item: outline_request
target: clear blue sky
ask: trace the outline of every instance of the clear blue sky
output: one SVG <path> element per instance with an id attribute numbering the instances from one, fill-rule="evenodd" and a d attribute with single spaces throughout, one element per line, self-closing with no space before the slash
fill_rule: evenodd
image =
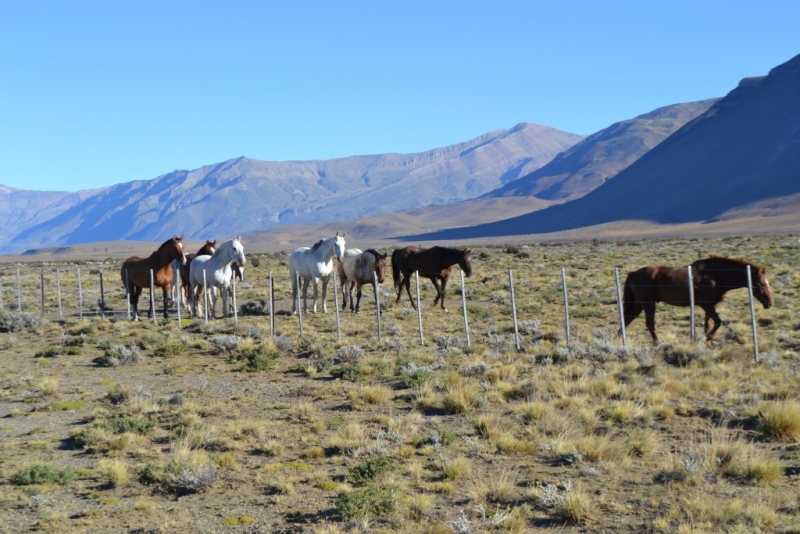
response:
<path id="1" fill-rule="evenodd" d="M 414 152 L 463 141 L 525 120 L 584 135 L 664 105 L 725 95 L 745 76 L 762 75 L 800 52 L 800 1 L 535 1 L 281 1 L 68 1 L 0 0 L 0 184 L 27 189 L 77 190 L 154 177 L 178 169 L 191 169 L 242 155 L 263 160 L 319 159 L 385 152 Z"/>

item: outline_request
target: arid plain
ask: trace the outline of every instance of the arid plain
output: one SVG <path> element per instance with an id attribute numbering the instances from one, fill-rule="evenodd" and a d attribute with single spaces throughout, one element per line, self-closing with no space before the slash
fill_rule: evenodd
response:
<path id="1" fill-rule="evenodd" d="M 457 267 L 447 291 L 449 313 L 433 308 L 430 282 L 422 281 L 424 345 L 420 344 L 417 316 L 405 297 L 396 305 L 390 276 L 381 288 L 382 336 L 379 342 L 373 292 L 365 288 L 361 314 L 342 312 L 340 342 L 330 293 L 327 313 L 303 315 L 303 337 L 297 316 L 291 316 L 286 253 L 249 248 L 245 283 L 238 285 L 239 321 L 159 320 L 127 322 L 118 259 L 79 261 L 44 255 L 6 262 L 0 269 L 4 306 L 0 328 L 0 485 L 1 531 L 170 532 L 438 532 L 526 531 L 791 532 L 799 530 L 800 448 L 798 273 L 799 244 L 797 236 L 685 237 L 473 246 L 473 276 L 465 281 L 471 345 L 466 347 Z M 756 308 L 760 362 L 754 362 L 747 291 L 733 290 L 718 308 L 725 322 L 711 348 L 689 341 L 689 310 L 658 305 L 657 324 L 663 343 L 653 348 L 641 317 L 630 326 L 626 349 L 620 342 L 614 267 L 623 273 L 648 264 L 684 265 L 709 254 L 737 257 L 767 266 L 775 300 L 773 309 Z M 268 327 L 266 278 L 275 275 L 275 336 Z M 566 342 L 560 267 L 567 271 L 571 344 Z M 512 272 L 522 349 L 515 348 L 508 270 Z M 106 319 L 98 317 L 99 271 L 104 272 L 106 305 L 117 313 Z M 76 268 L 81 268 L 86 318 L 77 318 Z M 16 312 L 16 268 L 20 269 L 26 316 Z M 58 318 L 55 269 L 61 277 L 64 319 Z M 38 317 L 41 268 L 45 277 L 45 319 Z"/>

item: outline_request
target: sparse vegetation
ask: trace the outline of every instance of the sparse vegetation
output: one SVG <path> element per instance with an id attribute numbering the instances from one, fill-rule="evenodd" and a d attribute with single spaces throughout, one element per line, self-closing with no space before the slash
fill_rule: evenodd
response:
<path id="1" fill-rule="evenodd" d="M 796 237 L 754 240 L 739 238 L 528 245 L 512 255 L 497 247 L 474 247 L 473 277 L 466 282 L 472 346 L 466 347 L 459 297 L 448 301 L 452 313 L 430 309 L 431 289 L 422 288 L 425 345 L 419 345 L 416 313 L 406 301 L 389 306 L 391 287 L 381 288 L 383 339 L 378 343 L 374 313 L 341 314 L 342 341 L 338 340 L 329 292 L 328 313 L 303 314 L 304 336 L 300 336 L 297 316 L 276 315 L 271 333 L 262 282 L 270 269 L 276 277 L 275 310 L 288 312 L 290 287 L 280 281 L 287 256 L 266 254 L 247 274 L 251 284 L 236 286 L 239 304 L 258 303 L 258 313 L 228 320 L 134 323 L 117 317 L 78 320 L 76 304 L 65 302 L 65 320 L 50 316 L 0 331 L 0 406 L 8 416 L 0 419 L 3 527 L 19 530 L 45 529 L 115 531 L 123 521 L 132 530 L 176 529 L 183 511 L 172 512 L 176 497 L 199 529 L 290 530 L 300 523 L 309 531 L 340 532 L 359 530 L 413 532 L 545 531 L 790 532 L 800 529 L 797 518 L 798 366 L 800 359 Z M 663 343 L 654 348 L 641 317 L 628 326 L 626 348 L 619 339 L 613 268 L 631 269 L 651 263 L 686 265 L 696 258 L 699 250 L 760 261 L 768 266 L 776 305 L 768 310 L 757 308 L 761 362 L 753 362 L 747 291 L 733 291 L 718 308 L 725 321 L 712 347 L 689 341 L 687 309 L 658 305 L 657 328 Z M 560 265 L 567 267 L 572 322 L 568 346 L 564 329 Z M 516 350 L 506 269 L 513 268 L 521 349 Z M 106 284 L 106 309 L 125 310 L 124 293 Z M 90 279 L 84 279 L 85 315 L 94 290 Z M 61 271 L 65 295 L 77 289 Z M 30 289 L 38 280 L 38 270 L 21 284 Z"/>

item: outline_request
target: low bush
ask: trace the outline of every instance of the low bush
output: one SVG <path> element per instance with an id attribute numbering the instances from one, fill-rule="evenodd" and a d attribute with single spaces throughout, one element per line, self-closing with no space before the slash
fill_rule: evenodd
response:
<path id="1" fill-rule="evenodd" d="M 68 486 L 75 480 L 76 476 L 73 470 L 69 468 L 61 469 L 51 465 L 39 464 L 33 464 L 12 475 L 11 482 L 16 485 L 28 485 L 37 484 L 56 483 L 62 486 Z"/>

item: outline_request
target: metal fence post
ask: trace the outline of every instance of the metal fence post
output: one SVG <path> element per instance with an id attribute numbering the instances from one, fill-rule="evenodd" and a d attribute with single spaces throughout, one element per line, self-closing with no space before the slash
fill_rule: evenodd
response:
<path id="1" fill-rule="evenodd" d="M 22 312 L 21 299 L 21 287 L 20 280 L 19 269 L 16 269 L 17 290 L 18 310 L 18 311 Z"/>
<path id="2" fill-rule="evenodd" d="M 462 306 L 463 314 L 465 331 L 466 337 L 467 347 L 471 346 L 469 330 L 467 314 L 465 293 L 466 289 L 465 286 L 464 273 L 460 269 L 461 287 Z"/>
<path id="3" fill-rule="evenodd" d="M 44 317 L 45 299 L 45 294 L 44 296 L 45 291 L 44 286 L 44 280 L 43 267 L 40 271 L 40 283 L 41 305 L 41 317 Z"/>
<path id="4" fill-rule="evenodd" d="M 750 267 L 746 265 L 749 296 L 749 302 L 751 317 L 751 324 L 753 333 L 754 353 L 755 360 L 758 364 L 759 360 L 758 341 L 756 323 L 755 314 L 755 310 L 752 291 L 752 277 Z"/>
<path id="5" fill-rule="evenodd" d="M 617 297 L 619 313 L 620 323 L 620 331 L 622 338 L 623 347 L 627 346 L 626 333 L 624 314 L 624 307 L 622 299 L 622 294 L 620 284 L 619 273 L 619 269 L 615 266 L 615 276 Z"/>
<path id="6" fill-rule="evenodd" d="M 567 284 L 566 281 L 565 268 L 561 266 L 562 284 L 564 300 L 565 320 L 566 335 L 567 345 L 570 346 L 570 326 L 568 306 Z"/>
<path id="7" fill-rule="evenodd" d="M 203 269 L 203 295 L 204 323 L 207 324 L 208 322 L 208 299 L 207 286 L 206 269 Z"/>
<path id="8" fill-rule="evenodd" d="M 336 272 L 334 268 L 333 273 L 334 296 L 335 296 L 334 302 L 337 331 L 337 340 L 341 342 L 340 317 L 338 302 L 338 287 Z"/>
<path id="9" fill-rule="evenodd" d="M 301 311 L 300 300 L 301 289 L 300 286 L 300 278 L 299 273 L 296 273 L 297 287 L 297 307 L 299 322 L 299 330 L 301 338 L 303 334 L 302 309 Z"/>
<path id="10" fill-rule="evenodd" d="M 83 298 L 81 280 L 80 274 L 80 270 L 78 267 L 77 272 L 78 293 L 79 299 L 79 317 L 81 321 L 83 317 Z"/>
<path id="11" fill-rule="evenodd" d="M 689 296 L 690 316 L 690 340 L 693 344 L 695 341 L 696 324 L 695 319 L 695 301 L 693 283 L 692 267 L 687 265 L 688 281 Z"/>
<path id="12" fill-rule="evenodd" d="M 376 307 L 376 311 L 378 331 L 378 337 L 379 345 L 382 341 L 381 322 L 381 315 L 379 293 L 379 287 L 378 283 L 377 274 L 373 271 L 373 280 L 375 297 Z"/>
<path id="13" fill-rule="evenodd" d="M 131 313 L 130 291 L 129 274 L 129 270 L 125 268 L 125 280 L 126 298 L 126 302 L 127 314 L 128 320 L 132 320 Z"/>
<path id="14" fill-rule="evenodd" d="M 150 300 L 153 324 L 156 324 L 155 295 L 154 297 L 154 276 L 153 269 L 150 269 Z M 166 306 L 166 303 L 163 304 Z"/>
<path id="15" fill-rule="evenodd" d="M 63 320 L 63 313 L 61 297 L 60 276 L 60 272 L 58 268 L 56 269 L 57 279 L 57 296 L 59 312 L 59 318 Z"/>
<path id="16" fill-rule="evenodd" d="M 419 326 L 420 344 L 424 346 L 424 341 L 423 332 L 421 312 L 420 291 L 420 287 L 419 276 L 418 271 L 415 271 L 416 281 L 416 288 L 417 306 L 418 322 Z"/>
<path id="17" fill-rule="evenodd" d="M 101 316 L 104 320 L 106 318 L 105 313 L 105 308 L 106 306 L 104 294 L 104 278 L 102 268 L 99 271 L 100 287 L 100 291 L 101 295 L 100 304 Z"/>
<path id="18" fill-rule="evenodd" d="M 512 311 L 513 322 L 515 338 L 516 348 L 518 352 L 521 349 L 518 326 L 516 313 L 515 300 L 515 296 L 513 282 L 512 270 L 510 269 L 508 270 L 510 290 Z"/>
<path id="19" fill-rule="evenodd" d="M 238 325 L 238 319 L 236 301 L 236 277 L 235 272 L 232 272 L 232 299 L 234 319 L 234 323 Z"/>
<path id="20" fill-rule="evenodd" d="M 270 336 L 274 336 L 273 305 L 273 282 L 272 271 L 269 271 L 269 305 L 268 303 L 269 313 Z"/>

